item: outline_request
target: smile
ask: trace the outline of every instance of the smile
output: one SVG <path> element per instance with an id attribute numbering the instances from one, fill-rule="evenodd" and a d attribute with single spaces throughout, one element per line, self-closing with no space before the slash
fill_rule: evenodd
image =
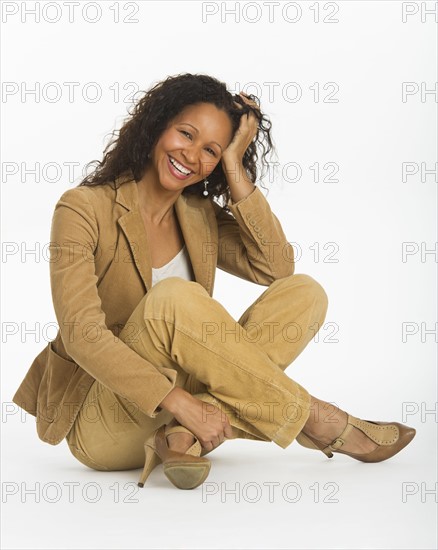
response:
<path id="1" fill-rule="evenodd" d="M 174 159 L 168 155 L 168 161 L 169 169 L 174 176 L 180 179 L 185 179 L 190 176 L 193 172 L 189 170 L 182 165 Z"/>

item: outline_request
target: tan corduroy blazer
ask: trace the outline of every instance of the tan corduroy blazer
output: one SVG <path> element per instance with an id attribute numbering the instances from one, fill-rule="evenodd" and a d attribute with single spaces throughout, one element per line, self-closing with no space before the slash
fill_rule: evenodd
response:
<path id="1" fill-rule="evenodd" d="M 137 183 L 127 176 L 118 179 L 118 188 L 108 185 L 74 187 L 64 192 L 55 206 L 50 235 L 50 271 L 52 298 L 59 329 L 56 337 L 37 355 L 13 398 L 14 402 L 36 418 L 38 437 L 53 445 L 60 443 L 68 433 L 92 383 L 96 379 L 116 393 L 136 403 L 146 415 L 154 418 L 159 411 L 158 405 L 174 386 L 177 371 L 151 364 L 117 337 L 135 308 L 151 286 L 152 275 L 148 237 L 139 208 Z M 261 190 L 256 186 L 249 196 L 235 203 L 228 203 L 232 216 L 209 198 L 180 195 L 175 204 L 176 213 L 191 261 L 196 281 L 212 296 L 216 267 L 236 276 L 265 286 L 294 272 L 293 250 Z"/>

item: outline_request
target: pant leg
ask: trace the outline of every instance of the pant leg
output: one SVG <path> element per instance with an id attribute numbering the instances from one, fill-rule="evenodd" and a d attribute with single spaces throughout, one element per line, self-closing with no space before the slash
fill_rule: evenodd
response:
<path id="1" fill-rule="evenodd" d="M 215 404 L 225 410 L 238 437 L 275 442 L 285 448 L 301 430 L 309 414 L 308 394 L 303 388 L 288 378 L 282 371 L 304 348 L 315 333 L 315 323 L 322 324 L 327 306 L 326 295 L 318 283 L 307 275 L 295 275 L 275 282 L 246 310 L 237 323 L 216 300 L 212 299 L 200 284 L 177 278 L 166 279 L 155 285 L 138 305 L 120 336 L 127 344 L 148 360 L 178 370 L 176 384 L 205 401 Z M 169 421 L 172 416 L 164 410 L 154 419 L 148 417 L 123 398 L 116 395 L 96 381 L 67 438 L 70 449 L 76 458 L 91 468 L 104 470 L 139 468 L 144 460 L 143 442 L 153 430 Z M 101 421 L 92 421 L 94 408 Z"/>
<path id="2" fill-rule="evenodd" d="M 305 274 L 295 274 L 295 275 L 274 281 L 247 310 L 243 313 L 238 322 L 244 326 L 256 344 L 260 346 L 270 359 L 283 371 L 298 357 L 319 330 L 325 320 L 328 304 L 328 297 L 321 285 L 313 278 Z"/>
<path id="3" fill-rule="evenodd" d="M 130 401 L 116 394 L 96 379 L 92 385 L 70 431 L 66 437 L 69 449 L 75 458 L 92 469 L 106 471 L 135 469 L 143 467 L 145 459 L 144 442 L 150 434 L 162 425 L 169 423 L 173 417 L 169 412 L 164 410 L 153 419 L 143 413 Z"/>
<path id="4" fill-rule="evenodd" d="M 319 331 L 324 322 L 328 306 L 328 297 L 322 286 L 313 278 L 305 274 L 296 274 L 274 281 L 247 309 L 237 321 L 246 331 L 248 340 L 261 348 L 271 361 L 284 371 L 300 354 Z M 207 386 L 198 380 L 191 374 L 186 384 L 186 390 L 193 394 L 200 393 L 204 401 L 208 401 L 201 392 L 209 391 Z M 247 426 L 243 429 L 238 430 L 240 438 L 271 441 L 271 439 L 263 437 L 257 437 L 253 430 L 247 430 Z M 225 343 L 234 336 L 229 327 L 222 326 L 222 339 Z M 247 420 L 257 409 L 257 405 L 248 408 Z M 216 327 L 209 326 L 208 330 L 215 330 Z M 221 406 L 228 414 L 230 410 Z"/>
<path id="5" fill-rule="evenodd" d="M 284 448 L 292 442 L 305 424 L 310 413 L 310 396 L 305 389 L 286 375 L 283 371 L 254 340 L 254 335 L 233 319 L 226 309 L 205 290 L 199 283 L 172 277 L 159 281 L 143 300 L 143 312 L 141 307 L 136 308 L 131 317 L 131 327 L 125 328 L 131 335 L 129 346 L 155 364 L 171 368 L 177 363 L 184 372 L 193 376 L 207 387 L 209 394 L 236 412 L 242 426 L 250 425 L 266 437 Z M 288 359 L 296 356 L 311 337 L 311 331 L 304 328 L 306 339 L 291 337 L 286 329 L 293 323 L 298 327 L 306 327 L 309 319 L 309 298 L 296 298 L 297 310 L 284 306 L 284 297 L 289 290 L 278 291 L 285 283 L 277 280 L 269 295 L 269 307 L 276 313 L 275 318 L 279 324 L 270 353 L 276 345 L 289 349 L 278 354 L 284 369 Z M 324 290 L 315 282 L 312 286 L 300 276 L 293 276 L 288 284 L 290 294 L 295 287 L 295 294 L 306 293 L 312 288 L 310 303 L 324 309 L 326 304 Z M 273 324 L 260 327 L 264 340 L 269 339 Z M 266 300 L 260 300 L 260 309 L 268 299 L 266 294 Z"/>

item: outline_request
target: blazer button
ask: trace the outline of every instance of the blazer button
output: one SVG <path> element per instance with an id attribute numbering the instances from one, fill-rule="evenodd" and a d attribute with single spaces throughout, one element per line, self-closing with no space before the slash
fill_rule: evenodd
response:
<path id="1" fill-rule="evenodd" d="M 254 226 L 254 230 L 257 232 L 261 231 L 260 230 L 260 227 L 258 226 Z"/>
<path id="2" fill-rule="evenodd" d="M 250 225 L 255 226 L 256 223 L 255 220 L 251 219 L 250 220 Z"/>
<path id="3" fill-rule="evenodd" d="M 262 239 L 261 242 L 262 245 L 266 245 L 267 243 L 268 242 L 264 239 Z"/>
<path id="4" fill-rule="evenodd" d="M 260 238 L 263 238 L 264 234 L 261 232 L 259 232 L 258 235 Z"/>
<path id="5" fill-rule="evenodd" d="M 249 212 L 246 217 L 247 217 L 248 220 L 251 220 L 251 215 Z"/>

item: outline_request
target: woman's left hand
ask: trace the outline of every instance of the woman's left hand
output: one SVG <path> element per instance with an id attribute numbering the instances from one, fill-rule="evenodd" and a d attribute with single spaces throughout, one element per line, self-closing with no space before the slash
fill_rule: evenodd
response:
<path id="1" fill-rule="evenodd" d="M 235 134 L 233 139 L 222 155 L 222 161 L 232 160 L 233 161 L 241 162 L 245 152 L 253 140 L 257 133 L 259 120 L 254 113 L 251 111 L 241 116 L 239 127 Z M 259 112 L 259 107 L 256 102 L 244 96 L 241 91 L 240 95 L 246 104 L 257 109 Z M 239 103 L 234 102 L 239 108 L 243 108 Z"/>

